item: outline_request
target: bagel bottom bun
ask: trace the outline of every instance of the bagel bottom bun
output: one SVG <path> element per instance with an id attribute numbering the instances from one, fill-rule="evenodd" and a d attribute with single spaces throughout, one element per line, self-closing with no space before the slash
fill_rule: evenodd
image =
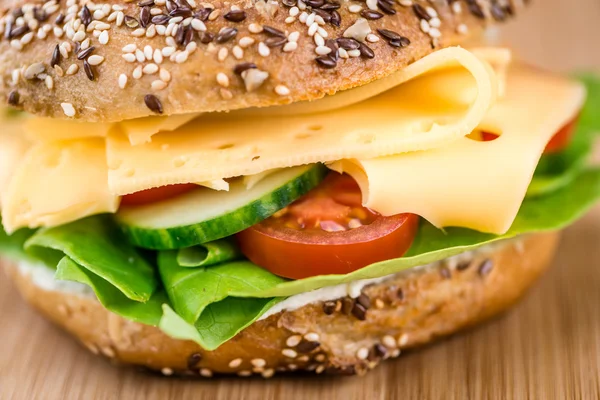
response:
<path id="1" fill-rule="evenodd" d="M 292 311 L 284 311 L 258 321 L 214 351 L 205 351 L 194 342 L 172 339 L 156 328 L 128 321 L 108 311 L 92 296 L 49 290 L 35 284 L 30 273 L 4 260 L 2 264 L 25 300 L 56 324 L 77 338 L 90 350 L 118 362 L 137 365 L 160 371 L 165 375 L 178 374 L 209 377 L 217 373 L 245 375 L 259 374 L 267 378 L 280 371 L 307 370 L 322 373 L 363 374 L 385 359 L 398 356 L 401 349 L 415 347 L 473 325 L 500 313 L 516 302 L 550 264 L 560 236 L 555 232 L 523 236 L 485 247 L 468 255 L 459 263 L 446 260 L 397 274 L 382 282 L 364 287 L 361 297 L 355 299 L 347 298 L 309 304 Z M 358 302 L 367 307 L 355 307 Z"/>

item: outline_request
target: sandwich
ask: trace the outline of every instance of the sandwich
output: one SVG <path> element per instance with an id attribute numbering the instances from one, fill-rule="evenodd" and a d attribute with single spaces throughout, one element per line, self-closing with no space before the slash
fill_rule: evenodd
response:
<path id="1" fill-rule="evenodd" d="M 563 77 L 518 62 L 509 49 L 489 47 L 477 40 L 487 26 L 515 17 L 524 5 L 517 1 L 327 0 L 257 0 L 204 3 L 197 0 L 151 0 L 99 3 L 84 0 L 12 2 L 4 7 L 0 21 L 0 95 L 5 101 L 0 124 L 0 251 L 4 271 L 26 301 L 94 353 L 120 363 L 137 365 L 168 375 L 207 377 L 223 374 L 270 377 L 279 372 L 310 371 L 316 373 L 363 374 L 387 359 L 495 316 L 519 300 L 550 264 L 559 240 L 559 231 L 585 214 L 600 199 L 600 169 L 588 166 L 595 131 L 600 125 L 595 111 L 600 103 L 600 83 L 594 76 Z"/>

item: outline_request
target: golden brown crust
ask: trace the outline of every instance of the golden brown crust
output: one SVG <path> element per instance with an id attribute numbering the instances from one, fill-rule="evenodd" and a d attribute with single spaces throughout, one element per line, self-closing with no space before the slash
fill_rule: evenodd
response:
<path id="1" fill-rule="evenodd" d="M 29 1 L 5 2 L 5 14 L 0 19 L 0 31 L 4 36 L 0 41 L 0 95 L 7 101 L 37 115 L 62 118 L 74 108 L 76 118 L 89 121 L 116 121 L 154 114 L 145 103 L 145 95 L 152 94 L 159 100 L 165 115 L 185 113 L 230 110 L 255 106 L 260 107 L 321 98 L 327 94 L 365 84 L 390 74 L 436 49 L 460 43 L 491 21 L 503 19 L 516 10 L 515 0 L 501 7 L 496 0 L 439 2 L 415 1 L 419 6 L 430 7 L 432 15 L 438 14 L 439 18 L 429 16 L 426 11 L 415 12 L 414 6 L 386 5 L 388 0 L 362 2 L 343 2 L 338 11 L 341 21 L 339 28 L 330 22 L 317 26 L 326 31 L 329 39 L 337 39 L 361 17 L 360 13 L 349 12 L 349 7 L 376 7 L 382 18 L 367 21 L 374 36 L 363 43 L 372 49 L 374 58 L 368 58 L 368 50 L 362 52 L 362 56 L 339 59 L 334 69 L 323 68 L 315 61 L 317 41 L 306 24 L 299 21 L 302 11 L 287 24 L 291 8 L 287 6 L 297 0 L 241 0 L 212 2 L 213 16 L 194 26 L 216 35 L 224 26 L 239 30 L 234 38 L 222 44 L 205 44 L 200 41 L 201 31 L 189 29 L 198 48 L 187 57 L 174 55 L 157 56 L 160 64 L 154 61 L 154 53 L 168 47 L 165 37 L 159 33 L 169 25 L 148 24 L 146 28 L 117 26 L 127 16 L 135 17 L 134 26 L 142 19 L 140 3 L 151 4 L 142 0 L 129 2 L 110 0 L 105 2 L 107 9 L 90 10 L 96 29 L 81 27 L 83 1 L 62 1 L 60 6 L 44 6 L 49 12 L 41 16 L 32 6 L 45 4 Z M 251 32 L 251 23 L 274 27 L 289 34 L 299 32 L 296 51 L 283 51 L 285 44 L 270 48 L 270 56 L 259 55 L 260 43 L 278 40 L 273 34 Z M 249 91 L 245 84 L 254 82 L 255 86 L 262 80 L 255 76 L 244 79 L 234 72 L 236 65 L 249 62 L 255 63 L 259 70 L 268 73 L 268 78 L 255 89 Z M 396 32 L 411 42 L 400 41 L 401 47 L 393 47 L 377 29 L 383 28 Z M 83 43 L 87 38 L 94 50 L 78 61 L 74 38 Z M 93 81 L 84 72 L 84 59 L 91 62 L 90 55 L 105 57 L 101 64 L 92 67 Z M 227 21 L 223 16 L 236 5 L 246 14 L 242 22 Z M 141 61 L 128 62 L 123 57 L 126 45 L 136 45 Z M 52 68 L 53 53 L 57 45 L 72 49 L 66 58 L 65 48 L 54 57 L 57 67 Z M 205 19 L 206 13 L 202 14 L 202 3 L 198 0 L 193 12 L 199 20 Z M 54 23 L 61 13 L 74 17 L 73 21 Z M 147 10 L 165 13 L 166 5 L 151 5 Z M 18 18 L 35 28 L 18 29 Z M 140 79 L 134 79 L 136 67 L 139 73 L 143 65 L 146 72 Z M 120 74 L 128 76 L 123 90 L 119 85 Z M 394 16 L 382 12 L 385 7 L 395 10 Z M 169 4 L 185 4 L 185 0 L 169 0 Z M 152 60 L 144 59 L 144 49 L 149 46 L 148 54 Z M 167 73 L 154 72 L 156 64 Z M 71 11 L 77 12 L 69 14 L 67 5 L 75 4 Z M 307 0 L 316 4 L 324 0 Z M 177 50 L 186 51 L 183 45 Z"/>
<path id="2" fill-rule="evenodd" d="M 107 311 L 96 300 L 65 293 L 46 291 L 34 285 L 30 279 L 6 263 L 5 267 L 25 299 L 47 317 L 83 342 L 90 350 L 120 362 L 139 365 L 169 373 L 210 376 L 214 373 L 237 373 L 243 376 L 258 372 L 267 378 L 277 371 L 296 370 L 363 374 L 383 359 L 399 355 L 401 349 L 414 347 L 480 322 L 501 312 L 518 300 L 546 268 L 554 253 L 559 237 L 558 232 L 531 235 L 504 242 L 489 250 L 475 253 L 469 262 L 456 265 L 447 262 L 397 275 L 390 280 L 366 287 L 359 301 L 348 298 L 325 303 L 314 303 L 293 311 L 284 311 L 257 322 L 213 352 L 204 351 L 195 343 L 171 339 L 155 328 L 127 321 Z M 362 309 L 356 303 L 368 305 L 364 321 Z"/>

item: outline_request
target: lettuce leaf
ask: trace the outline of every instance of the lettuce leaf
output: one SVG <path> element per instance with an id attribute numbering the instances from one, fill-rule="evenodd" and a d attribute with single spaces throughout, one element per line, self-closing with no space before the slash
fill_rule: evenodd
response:
<path id="1" fill-rule="evenodd" d="M 156 275 L 154 267 L 143 258 L 127 241 L 111 221 L 109 216 L 103 215 L 90 217 L 64 225 L 38 231 L 25 242 L 25 249 L 32 254 L 46 261 L 47 264 L 56 266 L 65 256 L 115 287 L 129 299 L 142 302 L 148 301 L 159 285 L 159 281 Z"/>
<path id="2" fill-rule="evenodd" d="M 107 309 L 123 317 L 132 321 L 154 326 L 158 325 L 162 316 L 162 305 L 169 302 L 167 297 L 164 291 L 160 290 L 153 294 L 151 298 L 145 302 L 140 302 L 132 300 L 127 297 L 115 286 L 80 265 L 67 256 L 64 256 L 58 264 L 55 279 L 72 281 L 81 283 L 91 287 L 100 303 Z"/>
<path id="3" fill-rule="evenodd" d="M 177 253 L 177 262 L 180 266 L 187 267 L 198 267 L 209 266 L 238 259 L 243 257 L 242 253 L 232 240 L 226 239 L 222 239 L 187 248 L 179 249 Z"/>

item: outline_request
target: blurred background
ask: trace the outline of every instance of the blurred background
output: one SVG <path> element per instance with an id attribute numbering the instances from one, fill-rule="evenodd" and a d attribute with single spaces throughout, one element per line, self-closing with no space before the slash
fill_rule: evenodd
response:
<path id="1" fill-rule="evenodd" d="M 501 44 L 509 44 L 520 58 L 528 62 L 556 71 L 564 72 L 594 69 L 600 71 L 600 0 L 532 0 L 528 9 L 515 20 L 504 26 L 491 32 L 492 36 Z"/>

